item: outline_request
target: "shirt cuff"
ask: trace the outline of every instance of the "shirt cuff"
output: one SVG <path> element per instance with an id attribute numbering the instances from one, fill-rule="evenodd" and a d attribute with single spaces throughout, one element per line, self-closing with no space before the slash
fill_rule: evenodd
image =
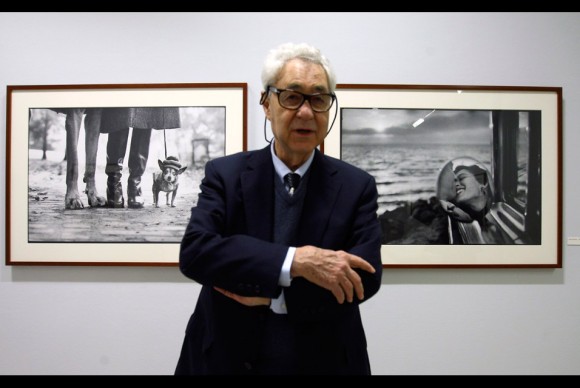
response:
<path id="1" fill-rule="evenodd" d="M 282 291 L 279 297 L 271 300 L 270 308 L 274 313 L 279 314 L 287 314 L 287 308 L 286 306 L 284 292 Z"/>
<path id="2" fill-rule="evenodd" d="M 288 251 L 281 270 L 279 278 L 279 285 L 283 287 L 289 287 L 291 283 L 292 277 L 291 279 L 290 271 L 296 249 L 295 247 L 289 247 Z"/>

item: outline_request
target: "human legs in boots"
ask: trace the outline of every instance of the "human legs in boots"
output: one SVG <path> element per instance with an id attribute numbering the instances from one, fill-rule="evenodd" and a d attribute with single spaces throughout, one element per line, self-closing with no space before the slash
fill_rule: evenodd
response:
<path id="1" fill-rule="evenodd" d="M 141 186 L 141 180 L 147 165 L 149 150 L 152 129 L 133 129 L 128 165 L 129 167 L 129 176 L 127 184 L 128 208 L 142 208 L 144 205 L 144 201 Z"/>
<path id="2" fill-rule="evenodd" d="M 129 128 L 109 133 L 109 138 L 107 144 L 107 164 L 105 170 L 107 177 L 107 203 L 109 208 L 123 208 L 125 203 L 121 178 L 128 140 Z M 144 204 L 141 187 L 141 180 L 146 168 L 148 158 L 151 135 L 151 129 L 133 129 L 132 133 L 128 164 L 129 170 L 129 175 L 127 183 L 127 206 L 130 208 L 142 208 Z"/>

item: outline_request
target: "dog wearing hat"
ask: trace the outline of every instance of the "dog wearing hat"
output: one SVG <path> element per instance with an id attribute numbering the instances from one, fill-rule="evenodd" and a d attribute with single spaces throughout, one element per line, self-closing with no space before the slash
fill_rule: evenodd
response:
<path id="1" fill-rule="evenodd" d="M 158 200 L 160 192 L 166 192 L 166 202 L 167 206 L 175 207 L 174 202 L 179 184 L 179 175 L 183 173 L 186 170 L 187 166 L 182 166 L 178 159 L 173 156 L 169 156 L 165 161 L 158 160 L 158 163 L 161 170 L 153 172 L 153 181 L 152 188 L 154 205 L 157 209 L 159 207 Z M 171 202 L 169 197 L 172 193 Z"/>

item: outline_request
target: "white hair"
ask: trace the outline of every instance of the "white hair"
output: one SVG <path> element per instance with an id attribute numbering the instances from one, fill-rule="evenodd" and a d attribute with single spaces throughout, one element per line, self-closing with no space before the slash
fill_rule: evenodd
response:
<path id="1" fill-rule="evenodd" d="M 336 76 L 328 59 L 316 48 L 306 43 L 285 43 L 269 51 L 264 63 L 261 77 L 264 90 L 273 85 L 279 77 L 279 73 L 286 63 L 293 59 L 299 58 L 322 66 L 326 73 L 329 86 L 329 92 L 333 93 L 336 87 Z"/>

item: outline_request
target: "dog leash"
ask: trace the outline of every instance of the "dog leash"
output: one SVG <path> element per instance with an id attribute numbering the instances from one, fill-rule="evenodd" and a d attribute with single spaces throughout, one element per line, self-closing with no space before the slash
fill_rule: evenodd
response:
<path id="1" fill-rule="evenodd" d="M 163 129 L 164 139 L 165 154 L 165 158 L 166 160 L 168 156 L 167 153 L 167 146 L 165 129 Z"/>

